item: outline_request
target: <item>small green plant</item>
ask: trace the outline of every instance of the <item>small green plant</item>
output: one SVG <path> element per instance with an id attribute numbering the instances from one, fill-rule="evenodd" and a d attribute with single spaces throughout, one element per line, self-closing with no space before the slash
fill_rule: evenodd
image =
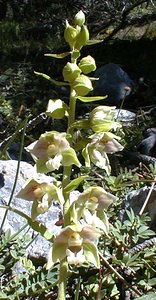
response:
<path id="1" fill-rule="evenodd" d="M 90 55 L 81 58 L 81 48 L 89 43 L 89 32 L 85 22 L 85 15 L 81 10 L 75 15 L 72 26 L 66 20 L 66 27 L 64 33 L 64 37 L 70 48 L 68 52 L 57 54 L 47 54 L 45 56 L 60 59 L 70 56 L 70 61 L 66 63 L 62 71 L 64 82 L 59 82 L 42 73 L 34 72 L 38 75 L 59 86 L 64 85 L 70 88 L 69 104 L 64 103 L 61 99 L 49 99 L 46 114 L 51 118 L 67 121 L 67 132 L 49 131 L 42 134 L 38 140 L 29 145 L 27 149 L 33 157 L 35 162 L 35 172 L 34 177 L 29 179 L 17 196 L 33 202 L 32 206 L 31 217 L 9 206 L 5 207 L 19 214 L 26 219 L 29 225 L 52 244 L 46 266 L 47 274 L 52 273 L 51 284 L 43 273 L 44 267 L 37 269 L 29 259 L 25 258 L 19 259 L 26 269 L 25 278 L 17 279 L 12 282 L 13 287 L 19 288 L 19 295 L 13 294 L 14 299 L 23 299 L 31 294 L 36 299 L 42 299 L 43 292 L 53 288 L 53 299 L 63 300 L 67 298 L 76 300 L 93 299 L 121 299 L 120 295 L 128 288 L 138 296 L 142 295 L 141 290 L 148 281 L 153 279 L 153 274 L 150 270 L 149 259 L 144 257 L 144 263 L 141 264 L 140 257 L 134 257 L 130 259 L 129 249 L 142 239 L 150 237 L 153 233 L 146 224 L 148 216 L 135 216 L 133 211 L 127 211 L 128 219 L 121 223 L 117 218 L 116 212 L 113 208 L 118 201 L 117 196 L 109 192 L 109 185 L 111 191 L 116 193 L 127 180 L 132 180 L 133 176 L 131 172 L 126 171 L 115 177 L 111 176 L 111 167 L 108 155 L 122 150 L 123 146 L 119 143 L 120 137 L 114 133 L 121 128 L 121 124 L 114 120 L 114 107 L 101 105 L 93 109 L 87 118 L 76 120 L 76 102 L 81 101 L 85 103 L 102 100 L 106 97 L 93 97 L 88 95 L 93 89 L 92 81 L 98 80 L 87 75 L 96 69 L 96 62 Z M 54 199 L 59 203 L 63 214 L 59 221 L 62 227 L 56 236 L 42 224 L 35 219 L 40 215 L 47 212 Z M 133 275 L 131 281 L 125 279 L 127 269 L 134 264 L 138 267 L 134 271 L 141 265 L 147 275 L 147 280 L 140 284 L 141 277 L 140 273 L 137 279 Z M 107 183 L 90 181 L 87 170 L 94 167 L 102 171 Z M 42 173 L 49 174 L 49 180 L 45 179 Z M 78 190 L 76 198 L 72 199 L 73 193 Z M 58 170 L 55 180 L 51 175 Z M 37 281 L 39 285 L 38 295 L 36 292 Z M 3 292 L 7 291 L 3 286 Z M 137 288 L 134 283 L 138 284 Z M 42 274 L 42 278 L 38 277 Z"/>
<path id="2" fill-rule="evenodd" d="M 78 159 L 81 153 L 86 167 L 91 167 L 92 163 L 99 168 L 105 170 L 106 174 L 110 174 L 111 168 L 107 154 L 123 150 L 122 146 L 118 141 L 120 138 L 110 131 L 121 127 L 118 122 L 113 121 L 113 108 L 105 106 L 96 107 L 90 114 L 89 118 L 77 120 L 75 118 L 76 105 L 77 101 L 90 102 L 104 99 L 106 97 L 87 97 L 87 94 L 93 90 L 92 81 L 97 79 L 88 76 L 88 74 L 96 69 L 95 60 L 90 56 L 80 58 L 80 49 L 89 42 L 89 32 L 85 22 L 85 16 L 83 12 L 79 11 L 74 18 L 73 26 L 66 21 L 66 27 L 64 33 L 64 37 L 70 48 L 70 51 L 62 54 L 47 54 L 46 56 L 58 58 L 71 57 L 71 61 L 66 64 L 63 69 L 64 82 L 59 82 L 42 73 L 35 72 L 36 74 L 45 78 L 58 85 L 66 85 L 70 87 L 70 94 L 69 105 L 65 104 L 61 99 L 50 99 L 47 108 L 47 115 L 55 119 L 60 119 L 67 117 L 68 121 L 67 132 L 62 132 L 52 131 L 42 134 L 39 139 L 26 148 L 31 153 L 35 160 L 36 164 L 36 176 L 28 181 L 21 191 L 19 192 L 18 197 L 33 201 L 31 218 L 33 222 L 39 214 L 46 212 L 50 206 L 53 200 L 58 201 L 63 208 L 62 212 L 64 225 L 58 236 L 54 237 L 47 265 L 47 269 L 51 268 L 55 262 L 60 261 L 60 267 L 58 289 L 58 299 L 62 300 L 66 298 L 66 287 L 69 270 L 69 265 L 77 265 L 85 263 L 94 264 L 96 268 L 100 268 L 100 259 L 97 246 L 99 237 L 103 235 L 108 235 L 109 225 L 107 215 L 105 211 L 110 204 L 117 199 L 115 196 L 106 192 L 102 187 L 96 185 L 89 188 L 82 192 L 74 202 L 70 202 L 70 195 L 87 177 L 82 175 L 72 180 L 74 169 L 74 165 L 81 170 L 82 162 Z M 42 179 L 41 173 L 49 173 L 59 169 L 62 165 L 63 169 L 63 175 L 60 181 L 53 182 L 49 175 L 49 183 Z M 76 133 L 84 129 L 91 129 L 91 134 L 87 137 L 82 137 Z"/>

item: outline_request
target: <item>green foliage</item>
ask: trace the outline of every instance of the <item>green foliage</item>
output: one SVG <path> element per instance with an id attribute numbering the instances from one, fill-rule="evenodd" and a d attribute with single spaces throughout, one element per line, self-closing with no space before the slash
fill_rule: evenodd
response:
<path id="1" fill-rule="evenodd" d="M 10 299 L 8 300 L 25 299 L 31 295 L 31 299 L 35 299 L 48 293 L 48 290 L 50 290 L 57 285 L 57 276 L 58 270 L 57 265 L 50 271 L 47 272 L 43 265 L 35 266 L 31 260 L 26 257 L 27 251 L 27 247 L 31 244 L 32 240 L 27 232 L 21 236 L 17 234 L 11 234 L 10 228 L 4 234 L 3 232 L 0 238 L 0 268 L 1 284 L 0 299 Z"/>
<path id="2" fill-rule="evenodd" d="M 127 218 L 123 223 L 121 221 L 117 220 L 114 225 L 112 229 L 112 235 L 119 241 L 117 242 L 121 242 L 123 247 L 127 248 L 132 247 L 143 239 L 148 239 L 149 237 L 154 235 L 154 231 L 150 230 L 147 224 L 150 220 L 150 218 L 146 215 L 139 216 L 134 214 L 133 210 L 131 209 L 130 211 L 126 210 Z"/>
<path id="3" fill-rule="evenodd" d="M 12 20 L 6 20 L 5 22 L 1 22 L 0 25 L 0 37 L 1 35 L 0 43 L 0 47 L 2 52 L 3 50 L 5 54 L 11 51 L 13 43 L 15 45 L 19 39 L 20 31 L 20 27 L 18 23 L 16 21 Z"/>

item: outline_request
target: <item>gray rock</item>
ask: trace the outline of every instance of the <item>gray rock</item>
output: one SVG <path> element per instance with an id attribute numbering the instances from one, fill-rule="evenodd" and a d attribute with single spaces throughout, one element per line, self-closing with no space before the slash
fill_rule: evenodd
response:
<path id="1" fill-rule="evenodd" d="M 139 150 L 141 154 L 152 156 L 156 157 L 156 128 L 148 128 L 146 131 L 145 137 L 141 142 L 138 148 L 138 150 Z"/>
<path id="2" fill-rule="evenodd" d="M 109 63 L 97 69 L 94 74 L 94 78 L 95 77 L 100 79 L 94 82 L 94 95 L 100 95 L 105 96 L 103 95 L 108 95 L 107 99 L 103 101 L 108 105 L 115 105 L 119 107 L 121 103 L 121 101 L 131 93 L 133 82 L 125 71 L 118 65 L 113 63 Z"/>
<path id="3" fill-rule="evenodd" d="M 7 205 L 11 194 L 15 178 L 17 167 L 17 160 L 9 160 L 7 161 L 0 161 L 0 205 Z M 16 208 L 26 214 L 30 216 L 32 203 L 31 201 L 27 201 L 16 197 L 16 195 L 21 189 L 25 183 L 26 179 L 33 177 L 33 172 L 34 168 L 31 164 L 24 162 L 20 162 L 20 170 L 16 187 L 13 199 L 12 198 L 11 206 Z M 54 203 L 50 208 L 48 212 L 44 214 L 39 216 L 37 219 L 55 234 L 60 230 L 59 227 L 54 224 L 58 221 L 60 210 L 59 206 Z M 47 258 L 47 257 L 51 244 L 39 235 L 28 248 L 28 255 L 35 258 L 40 257 Z M 3 227 L 3 232 L 10 228 L 13 233 L 19 231 L 23 225 L 28 222 L 23 218 L 14 212 L 8 211 L 6 220 Z M 5 209 L 0 208 L 0 222 L 2 222 L 5 213 Z M 31 236 L 37 235 L 32 229 L 29 232 Z M 47 179 L 49 178 L 47 175 Z"/>
<path id="4" fill-rule="evenodd" d="M 115 113 L 114 119 L 122 123 L 123 126 L 128 127 L 135 123 L 136 119 L 136 114 L 130 111 L 123 109 L 115 109 L 113 110 Z"/>
<path id="5" fill-rule="evenodd" d="M 124 209 L 121 213 L 120 217 L 122 218 L 120 219 L 125 219 L 126 217 L 125 213 L 125 209 L 129 209 L 132 208 L 135 214 L 138 215 L 145 201 L 150 189 L 149 187 L 144 187 L 138 190 L 135 190 L 127 194 L 126 199 L 124 203 Z M 151 195 L 148 203 L 145 209 L 144 213 L 148 213 L 151 219 L 151 221 L 150 228 L 155 231 L 156 231 L 156 192 L 156 188 L 154 188 Z"/>

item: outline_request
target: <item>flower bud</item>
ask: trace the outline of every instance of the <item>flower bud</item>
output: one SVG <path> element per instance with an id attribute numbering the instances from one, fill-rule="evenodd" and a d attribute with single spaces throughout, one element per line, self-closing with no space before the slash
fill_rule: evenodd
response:
<path id="1" fill-rule="evenodd" d="M 81 9 L 75 16 L 74 19 L 74 24 L 80 26 L 84 25 L 85 21 L 85 15 Z"/>
<path id="2" fill-rule="evenodd" d="M 79 75 L 74 82 L 72 88 L 73 86 L 73 88 L 79 96 L 84 96 L 88 94 L 89 92 L 93 90 L 93 87 L 91 81 L 87 76 L 83 75 Z"/>
<path id="3" fill-rule="evenodd" d="M 81 70 L 84 74 L 87 74 L 95 70 L 96 68 L 96 64 L 94 58 L 89 55 L 81 59 L 79 64 L 78 65 Z"/>
<path id="4" fill-rule="evenodd" d="M 78 34 L 77 30 L 72 26 L 69 24 L 67 20 L 66 21 L 66 28 L 64 32 L 64 38 L 66 42 L 70 45 L 71 49 L 73 49 L 75 42 L 76 38 Z"/>
<path id="5" fill-rule="evenodd" d="M 105 119 L 113 120 L 114 118 L 114 114 L 113 109 L 115 109 L 115 105 L 114 107 L 100 105 L 100 106 L 95 107 L 91 112 L 90 115 L 90 119 L 91 119 L 93 123 L 96 119 L 101 120 L 102 123 Z"/>
<path id="6" fill-rule="evenodd" d="M 92 129 L 94 132 L 98 132 L 109 131 L 113 129 L 116 130 L 117 128 L 121 128 L 121 124 L 120 123 L 115 121 L 114 118 L 114 113 L 113 109 L 116 107 L 103 106 L 99 106 L 95 108 L 94 108 L 90 114 L 90 118 L 89 116 L 90 121 L 90 125 Z"/>
<path id="7" fill-rule="evenodd" d="M 89 33 L 88 29 L 86 25 L 83 25 L 81 28 L 81 30 L 77 36 L 76 39 L 75 45 L 75 49 L 79 50 L 85 45 L 86 45 L 89 40 Z"/>
<path id="8" fill-rule="evenodd" d="M 48 116 L 53 118 L 54 119 L 61 119 L 67 114 L 67 110 L 68 108 L 66 104 L 60 99 L 52 100 L 51 98 L 48 103 L 48 104 L 47 108 L 46 113 Z"/>
<path id="9" fill-rule="evenodd" d="M 74 63 L 72 63 L 68 62 L 63 69 L 63 76 L 65 81 L 73 82 L 71 81 L 73 81 L 80 75 L 81 71 L 78 66 Z"/>

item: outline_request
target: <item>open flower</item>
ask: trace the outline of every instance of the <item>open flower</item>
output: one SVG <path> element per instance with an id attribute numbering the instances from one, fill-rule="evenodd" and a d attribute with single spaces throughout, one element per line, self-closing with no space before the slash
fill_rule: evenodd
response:
<path id="1" fill-rule="evenodd" d="M 77 264 L 81 263 L 81 264 L 85 262 L 92 263 L 97 267 L 99 267 L 99 258 L 98 254 L 97 247 L 98 240 L 101 235 L 102 232 L 91 226 L 86 226 L 78 224 L 74 225 L 68 226 L 61 230 L 61 232 L 55 237 L 53 245 L 52 252 L 50 255 L 52 255 L 52 261 L 50 256 L 50 259 L 53 263 L 57 261 L 57 260 L 61 260 L 60 261 L 66 257 L 69 264 Z"/>
<path id="2" fill-rule="evenodd" d="M 111 170 L 108 157 L 107 158 L 107 153 L 111 154 L 123 150 L 123 146 L 116 140 L 121 138 L 115 135 L 110 132 L 102 132 L 93 135 L 89 138 L 91 138 L 91 142 L 87 144 L 87 146 L 83 149 L 82 153 L 85 159 L 86 166 L 90 168 L 90 162 L 94 163 L 97 167 L 101 168 L 106 170 L 107 174 L 110 174 Z"/>
<path id="3" fill-rule="evenodd" d="M 99 210 L 100 211 L 104 209 L 108 208 L 109 205 L 112 204 L 113 201 L 116 201 L 117 197 L 105 191 L 102 187 L 96 186 L 92 187 L 90 187 L 80 194 L 77 199 L 76 202 L 78 206 L 82 206 L 94 212 L 95 210 Z"/>
<path id="4" fill-rule="evenodd" d="M 102 187 L 94 186 L 96 187 L 90 187 L 80 194 L 76 200 L 72 204 L 69 210 L 70 212 L 70 219 L 75 223 L 80 222 L 82 217 L 83 218 L 87 224 L 88 224 L 101 229 L 107 234 L 108 234 L 109 228 L 108 220 L 106 215 L 103 209 L 107 209 L 110 204 L 117 200 L 117 197 L 111 194 L 106 192 Z"/>
<path id="5" fill-rule="evenodd" d="M 18 198 L 22 198 L 29 201 L 33 201 L 31 216 L 33 220 L 40 214 L 42 214 L 48 211 L 48 210 L 51 205 L 52 201 L 57 201 L 61 204 L 63 203 L 64 199 L 63 200 L 62 190 L 56 186 L 53 182 L 48 182 L 47 175 L 46 178 L 42 177 L 29 179 L 25 184 L 21 190 L 17 195 Z"/>
<path id="6" fill-rule="evenodd" d="M 36 141 L 30 145 L 26 148 L 32 155 L 34 159 L 36 162 L 37 172 L 42 173 L 47 173 L 56 169 L 58 169 L 61 165 L 65 166 L 69 166 L 73 164 L 77 165 L 79 167 L 81 165 L 77 158 L 76 154 L 74 149 L 70 147 L 70 145 L 66 138 L 66 133 L 60 133 L 55 131 L 51 131 L 45 133 L 40 136 L 39 140 Z"/>

